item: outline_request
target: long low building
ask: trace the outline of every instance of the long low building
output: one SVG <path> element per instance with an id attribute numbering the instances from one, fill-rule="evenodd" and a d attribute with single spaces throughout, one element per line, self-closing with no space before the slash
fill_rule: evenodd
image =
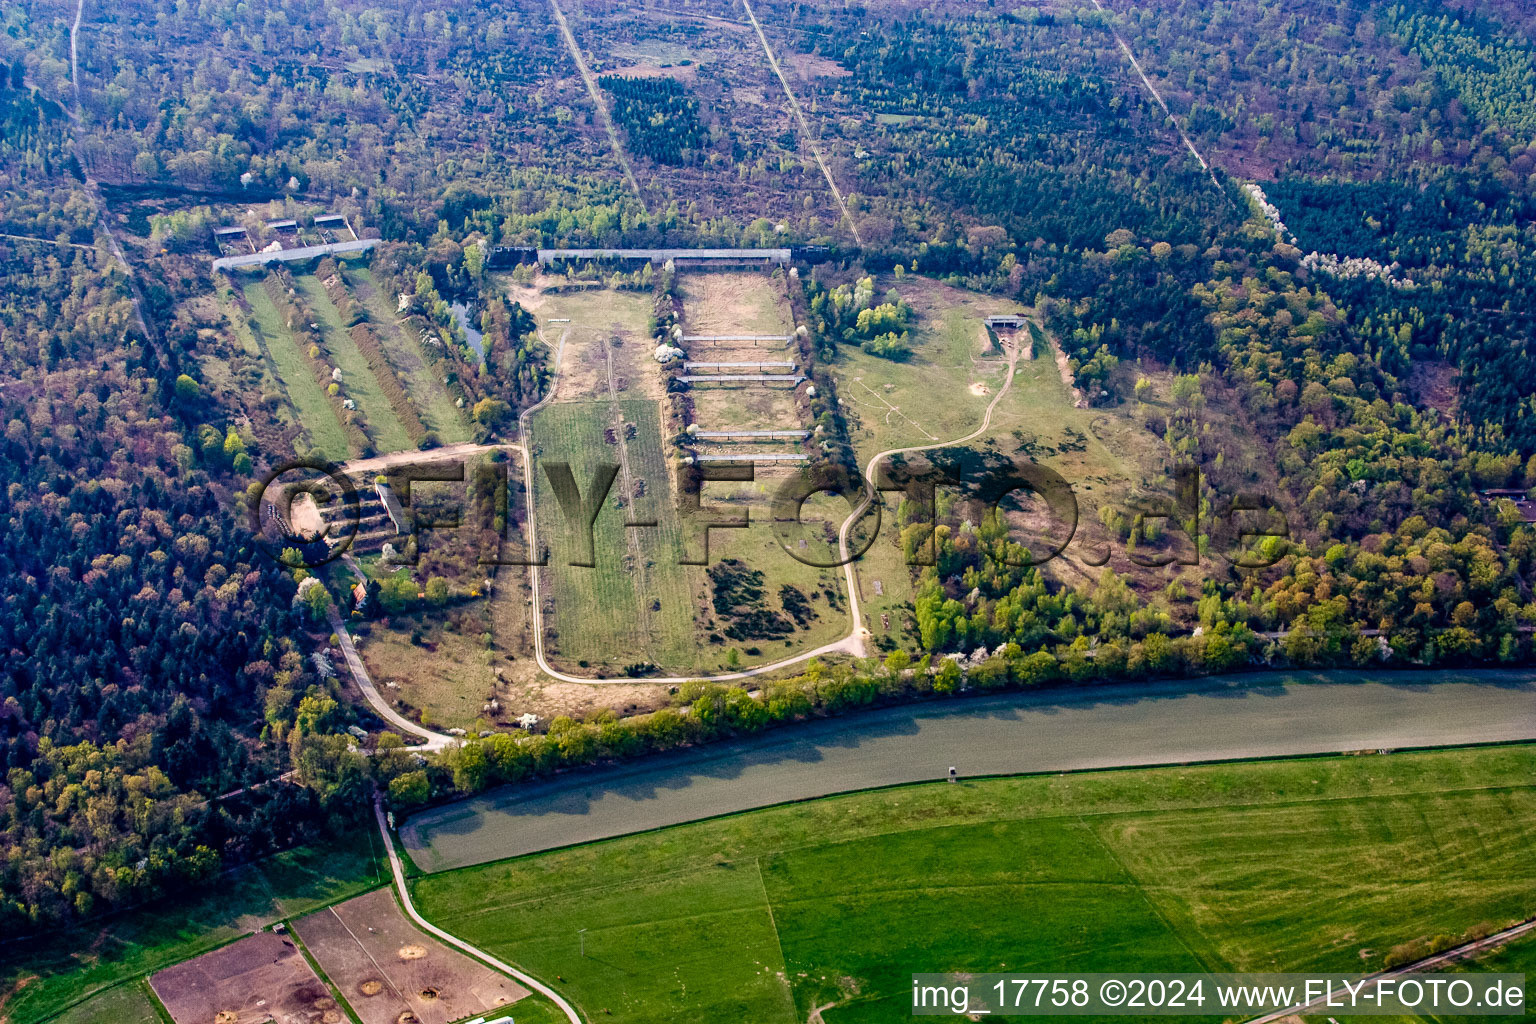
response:
<path id="1" fill-rule="evenodd" d="M 704 430 L 694 431 L 691 436 L 698 439 L 751 438 L 792 438 L 803 439 L 811 436 L 811 431 L 807 429 L 783 430 L 747 430 Z"/>
<path id="2" fill-rule="evenodd" d="M 726 249 L 595 249 L 537 249 L 538 262 L 545 265 L 562 260 L 644 260 L 656 263 L 663 263 L 669 260 L 740 261 L 759 261 L 778 264 L 789 264 L 793 255 L 789 248 Z"/>
<path id="3" fill-rule="evenodd" d="M 740 369 L 751 367 L 760 369 L 767 368 L 783 368 L 792 369 L 796 364 L 791 361 L 741 361 L 739 362 L 684 362 L 684 369 L 689 371 L 697 369 Z"/>
<path id="4" fill-rule="evenodd" d="M 379 244 L 381 239 L 365 239 L 355 241 L 343 242 L 220 258 L 213 262 L 213 270 L 224 270 L 254 266 L 263 266 L 272 261 L 288 262 L 300 261 L 325 255 L 365 251 Z"/>
<path id="5" fill-rule="evenodd" d="M 799 383 L 809 379 L 802 375 L 784 374 L 706 374 L 704 375 L 683 375 L 675 378 L 685 383 L 733 383 L 752 382 L 775 383 Z"/>
<path id="6" fill-rule="evenodd" d="M 684 343 L 693 342 L 754 342 L 758 341 L 791 342 L 795 340 L 793 335 L 684 335 L 681 339 Z"/>
<path id="7" fill-rule="evenodd" d="M 779 453 L 766 453 L 760 454 L 746 453 L 738 454 L 708 454 L 696 456 L 697 461 L 702 462 L 799 462 L 808 461 L 808 456 L 801 454 Z"/>

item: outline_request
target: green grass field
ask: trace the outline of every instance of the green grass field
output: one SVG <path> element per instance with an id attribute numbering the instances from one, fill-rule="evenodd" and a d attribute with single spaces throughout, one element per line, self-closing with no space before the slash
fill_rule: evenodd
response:
<path id="1" fill-rule="evenodd" d="M 536 502 L 540 543 L 550 550 L 549 566 L 540 572 L 554 613 L 545 620 L 559 634 L 549 647 L 567 664 L 578 662 L 621 669 L 624 665 L 647 660 L 666 669 L 691 669 L 702 654 L 695 634 L 694 595 L 703 591 L 702 568 L 680 565 L 683 543 L 662 448 L 656 403 L 645 400 L 624 400 L 616 403 L 625 421 L 636 425 L 635 437 L 626 442 L 632 478 L 645 483 L 645 495 L 619 509 L 617 502 L 624 494 L 624 475 L 617 476 L 594 526 L 595 567 L 572 566 L 572 536 L 544 471 L 538 470 Z M 573 402 L 550 405 L 532 417 L 531 439 L 536 447 L 535 467 L 554 461 L 567 461 L 585 497 L 596 465 L 619 462 L 618 445 L 606 443 L 603 430 L 613 425 L 612 402 Z M 630 517 L 656 520 L 659 526 L 630 530 L 622 525 Z"/>
<path id="2" fill-rule="evenodd" d="M 398 325 L 392 308 L 367 266 L 346 266 L 344 273 L 353 288 L 354 295 L 367 311 L 383 347 L 428 429 L 434 431 L 442 443 L 447 444 L 471 440 L 471 434 L 467 420 L 442 382 L 441 373 L 430 365 L 420 353 L 416 339 L 410 336 Z"/>
<path id="3" fill-rule="evenodd" d="M 183 895 L 57 933 L 28 944 L 0 946 L 0 1020 L 23 1024 L 49 1020 L 70 1009 L 69 1024 L 114 1020 L 98 1007 L 131 1006 L 125 984 L 281 920 L 305 913 L 380 885 L 388 877 L 377 833 L 364 827 L 337 841 L 285 853 L 227 872 L 216 884 L 192 896 Z"/>
<path id="4" fill-rule="evenodd" d="M 275 370 L 311 444 L 322 451 L 327 459 L 343 461 L 352 456 L 345 432 L 329 399 L 314 378 L 307 361 L 284 324 L 281 315 L 258 277 L 244 284 L 243 294 L 250 308 L 249 326 L 271 359 Z"/>
<path id="5" fill-rule="evenodd" d="M 56 1019 L 61 1024 L 163 1024 L 160 1012 L 142 982 L 135 981 L 122 984 L 106 991 L 72 1008 Z"/>
<path id="6" fill-rule="evenodd" d="M 397 417 L 361 351 L 357 347 L 320 281 L 312 275 L 295 276 L 294 281 L 305 302 L 318 319 L 325 342 L 336 366 L 342 370 L 345 394 L 355 400 L 362 409 L 367 422 L 367 432 L 381 454 L 412 449 L 416 447 L 408 431 Z"/>
<path id="7" fill-rule="evenodd" d="M 1536 807 L 1536 747 L 1513 747 L 976 781 L 871 792 L 783 807 L 418 879 L 416 900 L 436 924 L 540 974 L 565 976 L 567 992 L 589 1016 L 633 1022 L 696 1020 L 792 1024 L 828 1003 L 827 1024 L 897 1020 L 907 1016 L 911 972 L 923 971 L 1084 970 L 1375 970 L 1399 944 L 1490 924 L 1500 927 L 1536 912 L 1536 864 L 1528 855 Z M 578 928 L 586 928 L 586 958 L 577 957 Z"/>
<path id="8" fill-rule="evenodd" d="M 1465 963 L 1448 966 L 1442 969 L 1449 972 L 1479 972 L 1524 974 L 1526 978 L 1525 1017 L 1536 1013 L 1532 1008 L 1532 998 L 1536 996 L 1536 939 L 1528 933 L 1506 946 L 1498 948 Z M 1427 1014 L 1409 1017 L 1361 1016 L 1338 1016 L 1334 1018 L 1341 1024 L 1437 1024 L 1444 1021 L 1464 1021 L 1470 1018 Z M 1328 1024 L 1328 1016 L 1307 1016 L 1306 1020 L 1315 1024 Z"/>

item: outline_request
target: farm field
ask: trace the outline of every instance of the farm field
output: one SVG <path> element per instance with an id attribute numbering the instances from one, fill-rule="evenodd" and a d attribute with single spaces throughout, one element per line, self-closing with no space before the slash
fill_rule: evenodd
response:
<path id="1" fill-rule="evenodd" d="M 394 412 L 379 383 L 319 280 L 312 275 L 294 276 L 295 284 L 309 307 L 318 318 L 326 347 L 334 360 L 334 365 L 342 371 L 346 393 L 355 399 L 366 417 L 368 434 L 381 454 L 416 448 L 409 432 Z"/>
<path id="2" fill-rule="evenodd" d="M 153 972 L 226 944 L 248 933 L 382 884 L 388 874 L 376 833 L 361 828 L 342 839 L 289 851 L 232 870 L 199 897 L 168 899 L 94 923 L 55 933 L 24 948 L 8 947 L 0 951 L 0 1015 L 14 1024 L 40 1024 L 109 990 L 116 991 Z"/>
<path id="3" fill-rule="evenodd" d="M 421 1024 L 444 1024 L 513 1005 L 530 995 L 528 990 L 427 935 L 406 919 L 390 889 L 383 888 L 295 921 L 292 927 L 311 956 L 363 1024 L 396 1024 L 412 1013 Z"/>
<path id="4" fill-rule="evenodd" d="M 287 395 L 310 442 L 330 460 L 343 461 L 352 455 L 345 432 L 329 400 L 314 378 L 304 357 L 283 322 L 279 312 L 266 292 L 260 277 L 254 277 L 243 285 L 243 295 L 250 309 L 250 327 L 270 357 Z"/>
<path id="5" fill-rule="evenodd" d="M 1346 757 L 942 783 L 862 793 L 782 807 L 422 878 L 414 884 L 417 903 L 434 923 L 536 972 L 562 971 L 579 1006 L 636 1022 L 700 1019 L 792 1024 L 821 1007 L 827 1024 L 888 1021 L 905 1014 L 912 970 L 1373 970 L 1417 940 L 1506 925 L 1536 912 L 1536 867 L 1526 854 L 1528 825 L 1536 809 L 1536 750 L 1526 745 L 1367 757 Z M 569 956 L 575 928 L 586 928 L 587 960 Z"/>
<path id="6" fill-rule="evenodd" d="M 471 440 L 471 434 L 467 420 L 442 382 L 442 377 L 420 352 L 418 342 L 396 322 L 396 317 L 386 297 L 382 295 L 377 282 L 366 265 L 345 265 L 343 272 L 356 298 L 366 309 L 384 348 L 426 425 L 445 444 Z"/>
<path id="7" fill-rule="evenodd" d="M 545 472 L 538 473 L 535 505 L 541 546 L 549 550 L 549 565 L 541 571 L 548 650 L 568 666 L 605 667 L 616 673 L 629 663 L 649 662 L 665 669 L 691 670 L 701 655 L 695 631 L 695 597 L 704 591 L 702 568 L 678 564 L 685 550 L 672 496 L 668 462 L 663 453 L 656 404 L 648 399 L 611 402 L 561 402 L 542 409 L 530 421 L 535 464 L 566 461 L 585 496 L 594 466 L 620 462 L 619 445 L 605 440 L 605 431 L 615 430 L 614 409 L 635 429 L 626 442 L 632 488 L 644 494 L 625 495 L 624 473 L 618 474 L 594 526 L 595 567 L 573 566 L 572 535 Z M 658 522 L 658 526 L 626 530 L 623 524 L 630 517 Z"/>
<path id="8" fill-rule="evenodd" d="M 154 974 L 149 983 L 176 1024 L 307 1024 L 340 1024 L 342 1013 L 326 985 L 317 976 L 294 941 L 286 935 L 261 932 Z"/>

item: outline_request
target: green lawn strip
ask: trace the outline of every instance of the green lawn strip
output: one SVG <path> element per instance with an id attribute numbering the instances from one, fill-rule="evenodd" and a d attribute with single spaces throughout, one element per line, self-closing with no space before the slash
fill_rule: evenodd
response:
<path id="1" fill-rule="evenodd" d="M 624 885 L 570 894 L 532 895 L 518 905 L 456 918 L 450 926 L 427 903 L 426 916 L 458 936 L 543 978 L 565 977 L 561 992 L 576 1002 L 589 1019 L 601 1019 L 604 1009 L 629 1022 L 662 1022 L 682 1019 L 751 1021 L 755 1024 L 791 1024 L 795 1021 L 773 923 L 755 864 L 749 861 L 707 866 L 683 876 L 629 877 Z M 586 958 L 580 957 L 580 928 L 585 928 Z M 433 884 L 431 879 L 417 885 L 419 892 Z"/>
<path id="2" fill-rule="evenodd" d="M 254 336 L 245 318 L 236 307 L 233 286 L 222 279 L 217 286 L 217 293 L 221 306 L 227 317 L 234 335 L 245 353 L 254 358 L 262 359 L 266 356 L 261 345 Z"/>
<path id="3" fill-rule="evenodd" d="M 1221 966 L 1237 971 L 1380 969 L 1389 950 L 1402 942 L 1439 935 L 1457 936 L 1483 922 L 1490 933 L 1536 911 L 1536 867 L 1528 855 L 1532 821 L 1536 821 L 1536 788 L 1406 794 L 1375 804 L 1368 800 L 1325 801 L 1264 808 L 1230 808 L 1219 816 L 1204 812 L 1184 812 L 1100 822 L 1099 832 L 1183 932 L 1220 938 Z M 1321 915 L 1306 912 L 1325 892 L 1343 911 L 1324 907 Z"/>
<path id="4" fill-rule="evenodd" d="M 559 507 L 546 473 L 538 473 L 536 503 L 540 543 L 550 549 L 549 566 L 542 571 L 554 613 L 548 617 L 558 635 L 552 646 L 563 662 L 608 666 L 616 673 L 626 665 L 647 660 L 665 669 L 690 670 L 702 654 L 694 631 L 693 586 L 702 587 L 702 571 L 679 564 L 684 549 L 661 443 L 656 405 L 647 399 L 619 401 L 624 420 L 636 426 L 635 437 L 626 442 L 633 480 L 645 483 L 645 496 L 617 507 L 625 487 L 622 473 L 616 477 L 594 525 L 595 567 L 572 566 L 573 532 Z M 613 425 L 612 402 L 557 403 L 540 410 L 531 421 L 537 461 L 567 462 L 585 497 L 596 465 L 619 463 L 618 445 L 606 442 L 603 431 Z M 639 521 L 655 519 L 658 526 L 628 529 L 623 524 L 632 517 Z M 631 541 L 638 545 L 639 558 L 631 557 Z"/>
<path id="5" fill-rule="evenodd" d="M 423 878 L 414 883 L 418 905 L 433 923 L 542 974 L 562 973 L 585 1013 L 610 1008 L 624 1019 L 784 1019 L 766 978 L 780 949 L 795 999 L 794 1020 L 831 1001 L 827 1024 L 893 1019 L 916 971 L 1260 969 L 1375 970 L 1390 946 L 1425 934 L 1457 936 L 1485 921 L 1500 926 L 1536 911 L 1536 867 L 1528 857 L 1536 749 L 1528 745 L 1368 757 L 1345 757 L 1003 779 L 880 790 L 760 811 Z M 576 928 L 587 928 L 589 960 L 576 957 Z M 759 860 L 768 901 L 753 886 Z"/>
<path id="6" fill-rule="evenodd" d="M 277 921 L 312 911 L 376 887 L 381 877 L 371 839 L 355 832 L 338 840 L 280 854 L 229 871 L 201 892 L 169 897 L 146 906 L 21 943 L 0 945 L 0 990 L 13 993 L 0 1008 L 13 1024 L 46 1021 L 112 988 L 236 940 Z"/>
<path id="7" fill-rule="evenodd" d="M 352 284 L 354 293 L 368 313 L 382 346 L 424 421 L 443 444 L 469 441 L 472 435 L 466 418 L 442 382 L 443 374 L 421 354 L 417 343 L 397 322 L 367 266 L 348 266 L 344 273 Z"/>
<path id="8" fill-rule="evenodd" d="M 342 370 L 342 385 L 347 396 L 353 398 L 363 410 L 369 430 L 380 454 L 416 448 L 407 430 L 395 414 L 388 399 L 319 280 L 312 275 L 294 276 L 295 284 L 306 304 L 318 319 L 325 344 L 336 366 Z"/>
<path id="9" fill-rule="evenodd" d="M 270 357 L 307 438 L 330 459 L 342 462 L 352 455 L 344 428 L 338 419 L 329 399 L 317 383 L 304 355 L 298 348 L 261 280 L 257 279 L 245 284 L 243 292 L 251 311 L 250 325 Z"/>
<path id="10" fill-rule="evenodd" d="M 1527 934 L 1505 945 L 1488 951 L 1468 961 L 1435 968 L 1435 973 L 1485 973 L 1524 974 L 1526 979 L 1525 1017 L 1536 1015 L 1531 999 L 1536 998 L 1536 935 Z M 1452 1021 L 1472 1021 L 1509 1020 L 1511 1017 L 1472 1017 L 1464 1015 L 1428 1014 L 1413 1016 L 1366 1016 L 1346 1015 L 1335 1012 L 1331 1017 L 1340 1024 L 1439 1024 Z M 1329 1015 L 1309 1015 L 1302 1019 L 1312 1024 L 1328 1024 Z M 1474 991 L 1480 993 L 1485 986 L 1474 979 Z"/>
<path id="11" fill-rule="evenodd" d="M 118 985 L 98 994 L 71 1008 L 55 1019 L 60 1024 L 162 1024 L 161 1013 L 141 982 L 135 981 Z"/>

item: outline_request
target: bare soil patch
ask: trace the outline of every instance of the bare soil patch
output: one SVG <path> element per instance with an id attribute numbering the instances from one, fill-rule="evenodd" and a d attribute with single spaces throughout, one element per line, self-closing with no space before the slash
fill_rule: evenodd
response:
<path id="1" fill-rule="evenodd" d="M 507 1006 L 529 994 L 525 988 L 441 944 L 412 925 L 401 912 L 390 890 L 381 889 L 300 919 L 294 926 L 317 962 L 349 1002 L 363 1024 L 445 1024 Z"/>
<path id="2" fill-rule="evenodd" d="M 747 334 L 788 335 L 793 328 L 782 282 L 761 271 L 739 272 L 697 272 L 679 274 L 678 289 L 683 305 L 685 332 L 690 335 L 743 335 Z"/>
<path id="3" fill-rule="evenodd" d="M 669 696 L 667 687 L 638 681 L 633 684 L 604 683 L 600 684 L 580 684 L 557 681 L 541 675 L 536 679 L 520 685 L 510 685 L 501 701 L 509 713 L 533 712 L 546 721 L 560 715 L 566 715 L 579 720 L 586 719 L 599 712 L 610 709 L 621 717 L 645 713 L 667 705 Z"/>
<path id="4" fill-rule="evenodd" d="M 852 72 L 836 62 L 813 54 L 801 53 L 791 53 L 786 56 L 785 61 L 800 79 L 808 80 L 819 77 L 850 77 Z"/>
<path id="5" fill-rule="evenodd" d="M 154 974 L 149 983 L 177 1024 L 262 1024 L 268 1020 L 280 1024 L 335 1024 L 341 1020 L 335 1000 L 288 937 L 265 931 Z"/>

